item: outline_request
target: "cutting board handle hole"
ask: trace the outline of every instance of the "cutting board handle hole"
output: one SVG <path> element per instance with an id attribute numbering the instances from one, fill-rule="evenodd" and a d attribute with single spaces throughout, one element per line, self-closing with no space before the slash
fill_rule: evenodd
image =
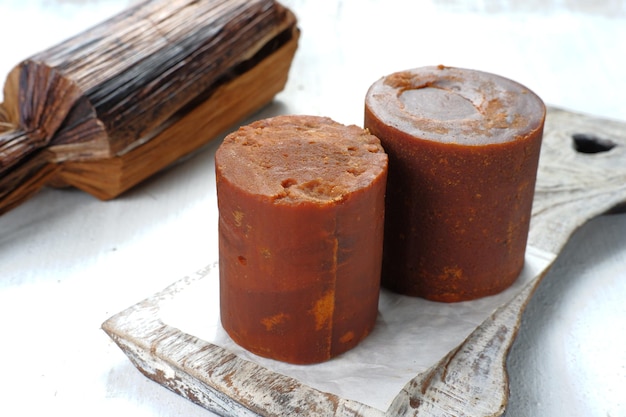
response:
<path id="1" fill-rule="evenodd" d="M 581 153 L 592 154 L 610 151 L 612 149 L 618 145 L 616 143 L 608 139 L 601 138 L 597 136 L 592 134 L 580 133 L 576 133 L 572 135 L 574 147 L 576 151 Z"/>

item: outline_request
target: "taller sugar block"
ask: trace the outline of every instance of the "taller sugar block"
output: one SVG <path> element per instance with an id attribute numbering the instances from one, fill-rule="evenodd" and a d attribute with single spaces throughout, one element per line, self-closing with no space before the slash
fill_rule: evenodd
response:
<path id="1" fill-rule="evenodd" d="M 386 203 L 386 216 L 382 276 L 383 285 L 397 292 L 438 301 L 453 302 L 473 299 L 497 293 L 512 285 L 523 268 L 539 156 L 546 110 L 543 101 L 526 87 L 503 77 L 475 70 L 439 66 L 418 68 L 391 74 L 376 81 L 367 92 L 365 103 L 365 127 L 380 140 L 389 157 L 389 172 Z"/>

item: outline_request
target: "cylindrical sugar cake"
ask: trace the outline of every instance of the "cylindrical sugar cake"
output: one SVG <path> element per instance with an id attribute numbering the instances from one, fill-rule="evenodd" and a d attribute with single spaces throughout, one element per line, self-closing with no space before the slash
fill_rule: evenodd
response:
<path id="1" fill-rule="evenodd" d="M 513 81 L 493 74 L 467 69 L 437 66 L 413 69 L 392 74 L 378 80 L 368 90 L 365 102 L 365 127 L 379 138 L 389 157 L 389 174 L 386 203 L 386 216 L 382 276 L 383 285 L 397 292 L 438 301 L 453 302 L 473 299 L 497 293 L 512 285 L 523 268 L 530 217 L 546 108 L 541 99 L 527 88 Z"/>
<path id="2" fill-rule="evenodd" d="M 219 216 L 219 256 L 221 317 L 222 325 L 235 342 L 255 354 L 291 363 L 305 364 L 325 361 L 357 345 L 371 330 L 376 320 L 380 282 L 384 217 L 384 200 L 387 172 L 387 156 L 376 137 L 358 126 L 346 126 L 322 117 L 288 115 L 257 121 L 228 135 L 215 154 Z"/>

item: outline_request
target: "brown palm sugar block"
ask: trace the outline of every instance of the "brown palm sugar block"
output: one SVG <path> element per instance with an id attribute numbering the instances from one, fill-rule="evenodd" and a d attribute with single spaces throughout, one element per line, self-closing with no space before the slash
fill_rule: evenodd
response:
<path id="1" fill-rule="evenodd" d="M 389 157 L 389 169 L 382 277 L 383 285 L 397 292 L 438 301 L 453 302 L 473 299 L 497 293 L 507 288 L 516 280 L 523 266 L 546 108 L 541 99 L 523 85 L 493 74 L 465 69 L 438 66 L 419 68 L 392 74 L 375 82 L 367 92 L 365 103 L 365 127 L 380 139 Z"/>
<path id="2" fill-rule="evenodd" d="M 258 355 L 290 363 L 305 364 L 325 361 L 357 345 L 371 330 L 376 320 L 380 282 L 384 218 L 384 200 L 387 172 L 387 157 L 378 139 L 360 127 L 343 125 L 326 118 L 310 116 L 280 116 L 250 124 L 227 136 L 216 152 L 216 167 L 219 220 L 219 249 L 221 320 L 224 328 L 236 343 Z"/>

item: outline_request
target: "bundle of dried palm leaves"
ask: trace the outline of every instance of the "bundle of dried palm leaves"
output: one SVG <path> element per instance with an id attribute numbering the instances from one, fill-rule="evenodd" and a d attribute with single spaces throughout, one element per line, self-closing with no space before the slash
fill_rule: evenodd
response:
<path id="1" fill-rule="evenodd" d="M 285 85 L 299 37 L 296 19 L 290 10 L 271 0 L 147 0 L 64 42 L 23 61 L 9 73 L 4 86 L 4 103 L 0 104 L 0 215 L 18 205 L 45 185 L 71 185 L 104 200 L 114 198 L 161 169 L 213 139 L 221 132 L 269 102 Z"/>

